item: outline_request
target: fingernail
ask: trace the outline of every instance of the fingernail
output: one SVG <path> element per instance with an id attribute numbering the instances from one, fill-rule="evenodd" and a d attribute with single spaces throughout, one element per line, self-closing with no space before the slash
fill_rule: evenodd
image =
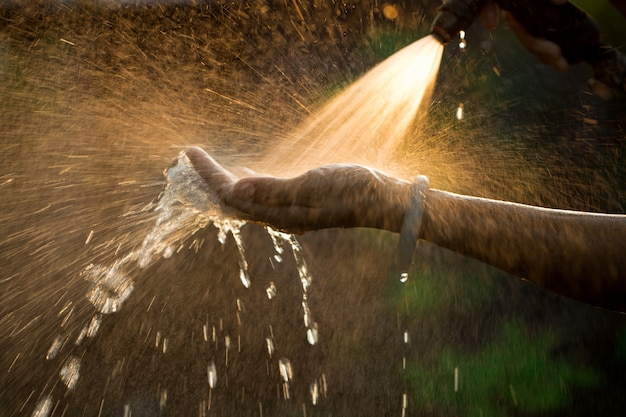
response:
<path id="1" fill-rule="evenodd" d="M 254 196 L 255 192 L 255 187 L 253 183 L 244 181 L 240 181 L 235 184 L 234 189 L 234 193 L 238 198 L 245 199 L 250 199 Z"/>

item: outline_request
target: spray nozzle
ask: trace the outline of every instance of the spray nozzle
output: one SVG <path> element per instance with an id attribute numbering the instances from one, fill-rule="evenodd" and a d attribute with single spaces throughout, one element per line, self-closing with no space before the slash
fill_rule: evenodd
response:
<path id="1" fill-rule="evenodd" d="M 446 0 L 439 9 L 439 12 L 435 18 L 431 27 L 431 33 L 438 41 L 444 45 L 448 44 L 454 36 L 455 36 L 462 30 L 466 30 L 479 15 L 482 10 L 487 4 L 487 0 Z"/>

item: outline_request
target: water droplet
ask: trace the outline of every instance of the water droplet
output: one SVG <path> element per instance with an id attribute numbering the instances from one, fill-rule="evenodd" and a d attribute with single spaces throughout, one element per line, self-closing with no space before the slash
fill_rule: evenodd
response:
<path id="1" fill-rule="evenodd" d="M 251 283 L 250 280 L 248 271 L 245 269 L 241 268 L 240 271 L 240 279 L 244 287 L 249 288 Z"/>
<path id="2" fill-rule="evenodd" d="M 307 329 L 307 340 L 311 345 L 315 345 L 318 341 L 319 340 L 318 327 L 316 323 L 312 323 L 312 325 L 308 328 Z"/>
<path id="3" fill-rule="evenodd" d="M 464 107 L 463 103 L 459 103 L 459 105 L 456 112 L 456 116 L 457 120 L 462 120 L 464 116 Z"/>
<path id="4" fill-rule="evenodd" d="M 283 243 L 285 239 L 286 234 L 278 231 L 268 226 L 267 225 L 266 230 L 271 239 L 273 243 L 274 249 L 277 255 L 284 253 Z M 279 256 L 280 260 L 275 258 L 279 263 L 283 259 Z"/>
<path id="5" fill-rule="evenodd" d="M 132 279 L 131 279 L 119 270 L 117 265 L 108 268 L 98 265 L 90 265 L 82 273 L 83 277 L 92 284 L 87 296 L 88 299 L 98 311 L 104 314 L 109 314 L 119 311 L 123 303 L 133 291 L 134 287 Z"/>
<path id="6" fill-rule="evenodd" d="M 274 282 L 270 282 L 269 286 L 266 288 L 266 292 L 268 299 L 272 299 L 276 296 L 277 292 Z"/>
<path id="7" fill-rule="evenodd" d="M 48 397 L 43 398 L 37 405 L 32 415 L 32 417 L 48 417 L 50 412 L 52 408 L 52 399 L 50 396 L 46 396 Z"/>
<path id="8" fill-rule="evenodd" d="M 47 353 L 46 358 L 48 360 L 54 359 L 60 350 L 65 340 L 61 335 L 57 335 L 53 341 Z"/>
<path id="9" fill-rule="evenodd" d="M 164 408 L 165 408 L 167 400 L 167 391 L 166 389 L 162 389 L 160 393 L 159 402 L 159 407 L 162 412 Z"/>
<path id="10" fill-rule="evenodd" d="M 272 357 L 275 350 L 273 339 L 271 337 L 267 337 L 266 339 L 266 343 L 269 357 L 271 358 Z"/>
<path id="11" fill-rule="evenodd" d="M 217 381 L 217 373 L 215 364 L 212 360 L 208 363 L 208 367 L 207 369 L 209 388 L 214 389 L 216 385 Z"/>
<path id="12" fill-rule="evenodd" d="M 221 231 L 225 232 L 230 232 L 236 244 L 238 251 L 238 262 L 240 269 L 240 279 L 245 288 L 249 288 L 251 282 L 249 277 L 248 268 L 248 264 L 246 258 L 242 235 L 241 237 L 240 229 L 246 224 L 244 221 L 223 219 L 216 219 L 213 220 L 214 225 Z M 219 234 L 218 235 L 218 239 L 223 243 Z"/>
<path id="13" fill-rule="evenodd" d="M 302 247 L 294 235 L 290 234 L 291 235 L 286 235 L 286 237 L 291 246 L 295 262 L 297 267 L 303 290 L 306 293 L 312 282 L 312 278 L 308 270 L 308 268 L 302 252 L 303 252 Z"/>
<path id="14" fill-rule="evenodd" d="M 85 245 L 88 245 L 90 242 L 93 236 L 94 232 L 95 231 L 91 230 L 90 231 L 85 242 Z"/>
<path id="15" fill-rule="evenodd" d="M 310 310 L 306 301 L 302 301 L 303 315 L 304 326 L 308 328 L 309 327 L 311 326 L 312 322 L 311 314 Z"/>
<path id="16" fill-rule="evenodd" d="M 409 333 L 408 331 L 404 331 L 403 338 L 405 344 L 408 344 L 409 342 Z"/>
<path id="17" fill-rule="evenodd" d="M 279 371 L 282 381 L 286 383 L 290 382 L 292 379 L 292 368 L 289 360 L 285 358 L 281 358 L 279 361 Z"/>
<path id="18" fill-rule="evenodd" d="M 71 356 L 65 363 L 59 373 L 61 379 L 68 389 L 71 390 L 75 387 L 78 381 L 80 369 L 80 361 L 77 357 Z"/>
<path id="19" fill-rule="evenodd" d="M 171 246 L 166 246 L 162 253 L 163 258 L 168 259 L 171 257 L 174 252 L 174 248 Z"/>
<path id="20" fill-rule="evenodd" d="M 467 46 L 467 42 L 465 38 L 465 31 L 461 30 L 459 33 L 460 40 L 459 44 L 459 48 L 464 51 Z"/>
<path id="21" fill-rule="evenodd" d="M 319 387 L 317 381 L 313 382 L 310 387 L 311 399 L 313 405 L 317 405 L 319 398 Z"/>
<path id="22" fill-rule="evenodd" d="M 75 345 L 78 346 L 80 345 L 86 336 L 87 332 L 87 328 L 86 326 L 82 328 L 81 331 L 77 337 L 77 338 L 75 341 Z"/>
<path id="23" fill-rule="evenodd" d="M 92 317 L 92 318 L 87 328 L 86 333 L 86 337 L 90 338 L 94 337 L 98 331 L 102 321 L 102 316 L 101 314 L 97 314 Z"/>
<path id="24" fill-rule="evenodd" d="M 220 244 L 225 244 L 227 236 L 226 231 L 220 228 L 218 231 L 217 238 Z"/>

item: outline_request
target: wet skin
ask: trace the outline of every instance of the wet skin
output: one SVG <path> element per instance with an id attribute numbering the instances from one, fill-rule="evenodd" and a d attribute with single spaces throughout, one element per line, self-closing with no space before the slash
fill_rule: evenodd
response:
<path id="1" fill-rule="evenodd" d="M 557 210 L 467 196 L 431 189 L 427 196 L 420 238 L 443 247 L 490 264 L 556 293 L 594 305 L 620 311 L 626 311 L 626 285 L 623 278 L 626 274 L 626 216 Z M 367 227 L 399 232 L 404 215 L 410 204 L 410 183 L 362 166 L 340 165 L 321 167 L 294 178 L 254 177 L 239 179 L 227 171 L 200 148 L 190 148 L 184 151 L 200 175 L 219 196 L 225 208 L 241 218 L 270 225 L 293 233 L 336 227 Z"/>

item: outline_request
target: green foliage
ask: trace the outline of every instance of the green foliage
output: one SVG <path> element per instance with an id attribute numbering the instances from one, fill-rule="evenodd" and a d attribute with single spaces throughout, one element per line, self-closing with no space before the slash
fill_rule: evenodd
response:
<path id="1" fill-rule="evenodd" d="M 397 283 L 394 287 L 395 292 L 391 295 L 391 299 L 412 316 L 422 316 L 426 314 L 439 314 L 444 311 L 462 314 L 475 310 L 478 305 L 485 305 L 494 295 L 494 282 L 493 277 L 486 273 L 485 266 L 477 263 L 463 263 L 456 268 L 435 266 L 424 268 L 411 275 L 407 283 Z"/>
<path id="2" fill-rule="evenodd" d="M 429 369 L 414 361 L 407 366 L 407 377 L 413 404 L 430 409 L 440 409 L 448 413 L 472 416 L 494 416 L 509 415 L 515 410 L 524 413 L 560 410 L 570 403 L 568 388 L 572 386 L 594 386 L 600 382 L 600 375 L 592 370 L 578 367 L 562 358 L 553 358 L 550 353 L 554 342 L 553 336 L 547 333 L 530 340 L 518 323 L 510 321 L 504 323 L 500 336 L 490 342 L 479 352 L 466 353 L 451 349 L 443 351 L 437 363 L 431 364 Z M 458 369 L 458 392 L 454 391 L 455 368 Z"/>

